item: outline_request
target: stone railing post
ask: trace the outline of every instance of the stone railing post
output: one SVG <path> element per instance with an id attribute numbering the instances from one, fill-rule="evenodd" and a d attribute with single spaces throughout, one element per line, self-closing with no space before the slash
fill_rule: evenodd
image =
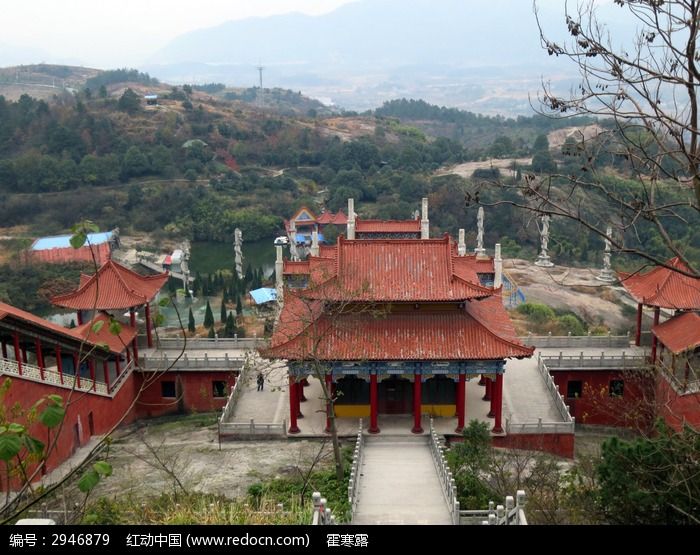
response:
<path id="1" fill-rule="evenodd" d="M 510 519 L 511 515 L 510 514 L 512 510 L 513 510 L 515 506 L 515 502 L 513 496 L 507 496 L 505 500 L 505 520 L 504 524 L 507 525 L 511 524 Z M 541 425 L 541 418 L 540 423 Z"/>

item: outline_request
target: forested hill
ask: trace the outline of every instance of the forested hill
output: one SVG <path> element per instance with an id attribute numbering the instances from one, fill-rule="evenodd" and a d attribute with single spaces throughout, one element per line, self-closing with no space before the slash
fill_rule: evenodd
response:
<path id="1" fill-rule="evenodd" d="M 433 233 L 475 228 L 473 206 L 464 209 L 465 193 L 478 187 L 481 179 L 498 177 L 499 169 L 479 169 L 480 174 L 444 175 L 444 167 L 489 158 L 521 157 L 520 171 L 581 171 L 575 141 L 553 149 L 543 131 L 551 129 L 551 124 L 535 117 L 512 120 L 485 117 L 409 101 L 390 103 L 374 114 L 328 115 L 300 95 L 289 91 L 279 97 L 286 107 L 281 114 L 273 91 L 264 90 L 262 99 L 239 98 L 246 95 L 214 85 L 200 87 L 164 85 L 142 75 L 121 76 L 102 74 L 75 94 L 61 94 L 48 101 L 22 96 L 17 102 L 0 98 L 0 221 L 3 227 L 23 225 L 27 236 L 63 232 L 82 219 L 94 220 L 103 230 L 119 226 L 123 234 L 138 232 L 160 238 L 231 241 L 235 227 L 241 227 L 247 240 L 271 237 L 282 231 L 282 220 L 304 205 L 316 211 L 345 207 L 348 197 L 355 198 L 361 216 L 400 219 L 410 218 L 424 196 L 430 196 Z M 509 256 L 533 256 L 537 247 L 537 230 L 529 214 L 506 206 L 491 209 L 485 240 L 491 245 L 500 240 Z M 552 248 L 561 262 L 584 262 L 599 255 L 589 234 L 575 225 L 552 221 Z M 611 155 L 599 162 L 609 182 L 631 188 L 624 158 Z M 475 140 L 473 146 L 417 129 L 454 123 Z M 681 245 L 700 245 L 699 227 L 684 226 L 673 230 Z M 632 240 L 655 245 L 653 229 L 644 227 Z M 482 200 L 498 201 L 504 190 L 482 187 Z M 155 92 L 159 96 L 157 105 L 147 105 L 144 95 Z M 592 197 L 582 204 L 594 214 L 599 204 Z M 518 179 L 514 172 L 504 172 L 503 179 Z M 294 116 L 288 112 L 293 100 L 298 103 Z"/>
<path id="2" fill-rule="evenodd" d="M 385 102 L 382 107 L 378 108 L 371 113 L 378 117 L 394 117 L 423 129 L 428 134 L 450 138 L 459 141 L 470 149 L 479 149 L 491 143 L 500 135 L 506 135 L 512 140 L 522 140 L 524 144 L 533 142 L 537 135 L 565 127 L 586 125 L 593 122 L 592 118 L 584 117 L 568 118 L 564 120 L 552 118 L 537 114 L 530 116 L 520 116 L 516 118 L 507 118 L 500 116 L 488 116 L 454 108 L 437 106 L 421 100 L 403 98 Z"/>

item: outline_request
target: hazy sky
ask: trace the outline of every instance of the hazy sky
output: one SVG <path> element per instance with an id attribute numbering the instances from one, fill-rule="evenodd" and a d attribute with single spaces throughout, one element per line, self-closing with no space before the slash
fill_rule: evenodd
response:
<path id="1" fill-rule="evenodd" d="M 47 61 L 75 63 L 101 68 L 132 66 L 139 64 L 171 39 L 188 31 L 220 24 L 230 20 L 285 13 L 296 11 L 308 14 L 322 14 L 355 0 L 119 0 L 112 2 L 101 0 L 3 0 L 0 42 L 10 46 L 30 47 L 47 54 Z"/>

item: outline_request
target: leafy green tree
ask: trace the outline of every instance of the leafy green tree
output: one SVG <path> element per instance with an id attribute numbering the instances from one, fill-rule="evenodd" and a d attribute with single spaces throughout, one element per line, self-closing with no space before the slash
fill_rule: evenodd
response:
<path id="1" fill-rule="evenodd" d="M 223 325 L 225 323 L 227 318 L 226 297 L 225 292 L 222 298 L 220 313 L 220 321 Z"/>
<path id="2" fill-rule="evenodd" d="M 122 168 L 121 175 L 127 179 L 133 177 L 144 175 L 150 171 L 150 165 L 148 159 L 138 146 L 131 146 L 125 153 L 122 163 Z"/>
<path id="3" fill-rule="evenodd" d="M 231 338 L 235 336 L 236 330 L 235 321 L 232 312 L 229 312 L 226 319 L 225 326 L 225 337 Z"/>
<path id="4" fill-rule="evenodd" d="M 549 152 L 549 142 L 546 134 L 539 134 L 536 138 L 532 149 L 533 153 L 541 152 L 545 151 Z"/>
<path id="5" fill-rule="evenodd" d="M 483 477 L 489 470 L 493 457 L 493 451 L 488 424 L 473 420 L 464 429 L 461 442 L 455 442 L 447 454 L 448 461 L 453 471 L 461 506 L 468 507 L 482 507 L 487 506 L 489 501 L 495 498 L 494 492 Z"/>
<path id="6" fill-rule="evenodd" d="M 206 310 L 205 308 L 204 326 L 208 328 L 213 328 L 214 324 L 214 318 L 212 310 L 210 304 L 210 303 L 207 299 Z"/>
<path id="7" fill-rule="evenodd" d="M 557 166 L 551 154 L 548 150 L 539 151 L 534 153 L 532 160 L 532 170 L 537 173 L 551 173 L 556 172 Z"/>
<path id="8" fill-rule="evenodd" d="M 118 109 L 127 113 L 132 114 L 136 113 L 140 108 L 140 100 L 139 95 L 129 88 L 123 93 L 118 102 Z"/>
<path id="9" fill-rule="evenodd" d="M 189 309 L 188 320 L 188 331 L 192 333 L 196 332 L 196 325 L 194 317 L 191 306 Z"/>
<path id="10" fill-rule="evenodd" d="M 598 466 L 600 508 L 606 520 L 613 524 L 659 525 L 700 524 L 700 474 L 698 470 L 698 455 L 700 451 L 700 435 L 687 426 L 678 433 L 659 421 L 655 436 L 627 441 L 613 438 L 603 443 L 601 460 Z"/>

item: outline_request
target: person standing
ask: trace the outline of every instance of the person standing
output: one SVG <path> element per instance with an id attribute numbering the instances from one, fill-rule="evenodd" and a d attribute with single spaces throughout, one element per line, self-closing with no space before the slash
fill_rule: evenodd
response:
<path id="1" fill-rule="evenodd" d="M 259 373 L 257 377 L 257 391 L 263 391 L 264 385 L 264 377 L 262 373 Z"/>

